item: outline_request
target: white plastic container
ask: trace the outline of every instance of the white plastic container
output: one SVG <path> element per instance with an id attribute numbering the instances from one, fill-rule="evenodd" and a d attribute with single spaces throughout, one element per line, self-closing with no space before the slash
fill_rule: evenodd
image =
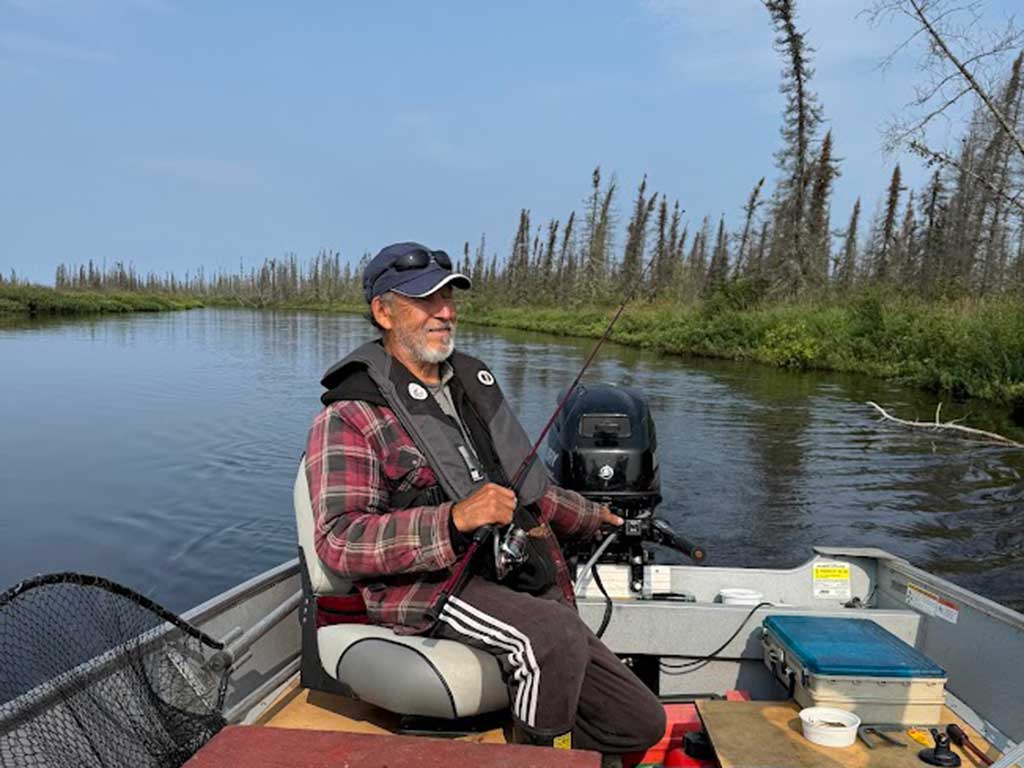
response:
<path id="1" fill-rule="evenodd" d="M 755 590 L 744 588 L 724 588 L 719 591 L 718 595 L 722 603 L 726 605 L 743 606 L 754 606 L 764 601 L 763 593 Z"/>
<path id="2" fill-rule="evenodd" d="M 858 716 L 848 711 L 826 707 L 816 707 L 803 708 L 799 714 L 801 720 L 804 737 L 813 743 L 828 747 L 847 747 L 853 745 L 856 739 L 861 720 Z"/>

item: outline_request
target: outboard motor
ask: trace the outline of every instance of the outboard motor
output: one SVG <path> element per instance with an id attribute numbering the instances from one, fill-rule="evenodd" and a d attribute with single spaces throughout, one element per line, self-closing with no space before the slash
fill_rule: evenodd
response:
<path id="1" fill-rule="evenodd" d="M 704 551 L 678 535 L 665 522 L 655 518 L 655 509 L 661 501 L 660 476 L 655 425 L 646 398 L 635 389 L 607 384 L 586 385 L 580 384 L 569 399 L 549 433 L 545 461 L 557 484 L 580 493 L 587 498 L 607 505 L 625 521 L 615 541 L 603 553 L 598 562 L 629 564 L 632 572 L 631 589 L 639 594 L 643 588 L 643 566 L 654 561 L 654 551 L 642 545 L 646 542 L 662 544 L 682 552 L 698 562 L 703 561 Z M 565 555 L 580 565 L 591 556 L 599 542 L 566 542 Z"/>
<path id="2" fill-rule="evenodd" d="M 563 409 L 548 436 L 548 465 L 559 485 L 576 491 L 593 500 L 607 504 L 623 517 L 633 518 L 645 511 L 652 512 L 661 499 L 655 426 L 646 399 L 637 390 L 605 384 L 589 385 L 580 384 Z"/>

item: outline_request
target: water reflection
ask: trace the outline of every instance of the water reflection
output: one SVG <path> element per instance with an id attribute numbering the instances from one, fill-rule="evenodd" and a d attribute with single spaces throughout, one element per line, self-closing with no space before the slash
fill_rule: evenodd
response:
<path id="1" fill-rule="evenodd" d="M 0 489 L 0 586 L 40 571 L 75 569 L 100 573 L 134 586 L 182 610 L 295 554 L 290 485 L 310 420 L 319 407 L 319 378 L 325 368 L 372 334 L 364 319 L 344 315 L 205 310 L 167 314 L 0 325 Z M 673 358 L 608 345 L 586 380 L 611 381 L 640 388 L 650 399 L 659 431 L 665 518 L 708 548 L 715 564 L 789 566 L 806 559 L 813 544 L 880 546 L 1004 603 L 1024 608 L 1024 457 L 1020 451 L 942 439 L 881 424 L 864 402 L 874 399 L 906 417 L 932 418 L 934 397 L 858 376 L 789 372 L 745 364 Z M 593 343 L 519 332 L 463 327 L 459 346 L 490 364 L 531 434 L 537 434 Z M 944 419 L 967 415 L 972 425 L 1009 434 L 1014 430 L 1008 409 L 973 404 L 945 406 Z"/>

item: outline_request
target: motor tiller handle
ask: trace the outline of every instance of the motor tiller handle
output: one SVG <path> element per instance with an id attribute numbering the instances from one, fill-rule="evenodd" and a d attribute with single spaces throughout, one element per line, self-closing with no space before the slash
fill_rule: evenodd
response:
<path id="1" fill-rule="evenodd" d="M 684 537 L 676 533 L 666 522 L 657 519 L 652 521 L 652 525 L 658 535 L 655 537 L 657 542 L 670 547 L 686 555 L 696 562 L 701 564 L 706 558 L 706 551 L 704 547 L 694 544 Z"/>

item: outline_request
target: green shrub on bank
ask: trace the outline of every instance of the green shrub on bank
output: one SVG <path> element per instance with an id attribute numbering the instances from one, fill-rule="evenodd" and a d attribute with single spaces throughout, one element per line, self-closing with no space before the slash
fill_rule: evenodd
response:
<path id="1" fill-rule="evenodd" d="M 933 390 L 993 400 L 1024 400 L 1024 302 L 1010 298 L 929 301 L 869 291 L 849 299 L 770 305 L 760 304 L 764 286 L 735 284 L 699 305 L 636 302 L 628 307 L 613 331 L 612 341 L 671 354 L 755 361 L 781 367 L 859 372 Z M 68 315 L 111 312 L 163 311 L 208 306 L 365 313 L 365 305 L 337 302 L 296 301 L 273 304 L 223 297 L 186 298 L 164 294 L 62 291 L 38 286 L 0 285 L 0 315 Z M 460 304 L 460 319 L 472 323 L 570 336 L 597 338 L 603 333 L 615 307 L 514 307 L 486 305 L 470 293 Z"/>
<path id="2" fill-rule="evenodd" d="M 59 291 L 48 287 L 33 285 L 0 285 L 0 314 L 14 315 L 47 316 L 159 311 L 188 309 L 203 306 L 197 299 L 152 293 L 92 291 Z"/>
<path id="3" fill-rule="evenodd" d="M 892 295 L 865 293 L 851 300 L 740 308 L 726 299 L 691 307 L 651 304 L 630 305 L 612 333 L 613 341 L 679 355 L 692 355 L 756 361 L 789 368 L 860 372 L 959 396 L 968 396 L 1007 401 L 1024 398 L 1024 303 L 1008 298 L 929 302 Z M 462 317 L 473 323 L 593 338 L 602 334 L 615 308 L 575 310 L 564 308 L 492 308 L 470 303 Z"/>

